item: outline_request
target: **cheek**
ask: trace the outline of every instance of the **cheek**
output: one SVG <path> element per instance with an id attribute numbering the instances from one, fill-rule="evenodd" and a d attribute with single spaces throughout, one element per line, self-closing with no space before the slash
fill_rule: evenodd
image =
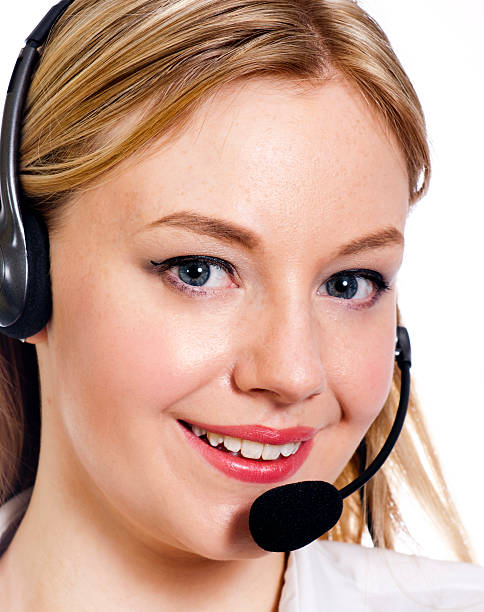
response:
<path id="1" fill-rule="evenodd" d="M 396 310 L 393 303 L 389 302 L 384 309 L 380 309 L 367 318 L 366 325 L 353 329 L 354 349 L 344 351 L 337 373 L 337 380 L 333 387 L 338 397 L 342 412 L 342 420 L 351 423 L 363 433 L 371 424 L 383 407 L 390 391 L 393 376 L 396 327 Z"/>
<path id="2" fill-rule="evenodd" d="M 113 417 L 128 417 L 135 412 L 137 416 L 157 417 L 188 395 L 208 384 L 222 369 L 230 350 L 226 326 L 221 323 L 219 313 L 202 316 L 194 310 L 174 308 L 170 301 L 176 299 L 163 293 L 155 282 L 140 283 L 135 272 L 132 286 L 138 286 L 140 291 L 126 292 L 125 287 L 131 285 L 125 276 L 123 287 L 112 273 L 103 274 L 98 268 L 95 274 L 77 280 L 75 286 L 67 277 L 59 277 L 57 294 L 63 297 L 56 301 L 54 292 L 55 319 L 52 335 L 58 360 L 56 367 L 56 381 L 64 398 L 68 397 L 67 405 L 82 405 L 96 422 L 102 419 L 112 424 Z"/>
<path id="3" fill-rule="evenodd" d="M 396 314 L 391 302 L 371 315 L 365 315 L 365 326 L 358 322 L 337 327 L 341 332 L 332 336 L 331 346 L 327 346 L 326 367 L 328 386 L 331 392 L 329 396 L 334 398 L 334 410 L 329 410 L 330 404 L 326 405 L 324 418 L 328 425 L 318 434 L 304 478 L 309 480 L 314 479 L 321 479 L 334 482 L 348 463 L 366 432 L 380 412 L 384 405 L 391 387 L 394 364 L 394 354 L 396 323 Z"/>

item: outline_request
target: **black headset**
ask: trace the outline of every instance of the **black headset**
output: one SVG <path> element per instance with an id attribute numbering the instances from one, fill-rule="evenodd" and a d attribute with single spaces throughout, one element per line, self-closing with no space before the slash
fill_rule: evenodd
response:
<path id="1" fill-rule="evenodd" d="M 53 26 L 74 0 L 63 0 L 52 7 L 27 39 L 14 68 L 7 92 L 2 121 L 0 151 L 1 190 L 0 229 L 0 332 L 12 338 L 22 339 L 32 336 L 43 328 L 51 318 L 52 308 L 48 233 L 44 221 L 32 211 L 27 199 L 22 194 L 18 173 L 20 135 L 25 103 L 32 76 L 40 56 L 38 50 L 46 41 Z M 407 329 L 397 326 L 395 357 L 402 374 L 399 405 L 393 426 L 382 449 L 366 469 L 366 447 L 364 438 L 359 448 L 361 472 L 359 477 L 339 491 L 331 484 L 321 481 L 310 481 L 280 486 L 266 492 L 255 501 L 251 508 L 249 524 L 253 539 L 264 549 L 274 551 L 290 551 L 305 545 L 329 529 L 338 521 L 342 511 L 343 499 L 362 487 L 379 469 L 390 453 L 402 429 L 408 405 L 410 385 L 411 349 Z M 373 530 L 371 515 L 367 506 L 367 525 L 373 538 Z M 323 508 L 324 512 L 315 512 L 314 508 Z"/>
<path id="2" fill-rule="evenodd" d="M 51 28 L 74 0 L 64 0 L 53 7 L 29 36 L 18 58 L 9 84 L 4 108 L 1 132 L 0 157 L 1 187 L 0 238 L 0 332 L 10 337 L 22 339 L 33 335 L 42 329 L 50 318 L 52 310 L 48 234 L 43 220 L 34 214 L 22 194 L 18 174 L 19 143 L 24 107 L 32 75 L 39 58 L 38 48 L 45 43 Z"/>

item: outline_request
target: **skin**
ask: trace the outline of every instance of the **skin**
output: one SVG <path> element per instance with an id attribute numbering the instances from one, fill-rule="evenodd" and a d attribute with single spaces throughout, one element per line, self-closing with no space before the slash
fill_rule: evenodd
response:
<path id="1" fill-rule="evenodd" d="M 320 85 L 303 85 L 260 78 L 227 87 L 208 100 L 182 135 L 170 145 L 126 161 L 70 202 L 51 240 L 53 315 L 47 327 L 29 340 L 37 345 L 42 389 L 42 440 L 38 474 L 29 508 L 0 566 L 1 585 L 12 610 L 69 610 L 246 610 L 276 610 L 284 568 L 284 555 L 261 551 L 249 536 L 246 516 L 254 499 L 273 485 L 239 482 L 216 470 L 187 445 L 176 420 L 224 425 L 262 424 L 277 429 L 302 425 L 318 429 L 308 460 L 287 482 L 321 479 L 334 483 L 387 399 L 393 373 L 397 299 L 395 281 L 403 258 L 403 245 L 395 243 L 336 258 L 335 251 L 355 239 L 391 226 L 403 233 L 408 212 L 408 180 L 403 155 L 389 133 L 352 87 L 337 77 Z M 237 274 L 219 273 L 206 295 L 190 296 L 175 289 L 165 277 L 150 272 L 150 262 L 183 255 L 210 255 L 230 262 Z M 186 210 L 229 221 L 255 233 L 261 244 L 253 250 L 177 226 L 146 227 L 162 216 Z M 325 284 L 334 273 L 353 268 L 371 269 L 381 273 L 392 286 L 371 306 L 374 284 L 361 278 L 357 296 L 349 300 L 329 294 Z M 177 279 L 177 268 L 167 274 Z"/>

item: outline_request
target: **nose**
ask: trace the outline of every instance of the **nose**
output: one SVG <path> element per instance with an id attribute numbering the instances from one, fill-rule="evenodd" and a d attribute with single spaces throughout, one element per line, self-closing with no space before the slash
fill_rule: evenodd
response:
<path id="1" fill-rule="evenodd" d="M 311 312 L 311 308 L 296 304 L 286 303 L 273 305 L 254 321 L 247 321 L 247 326 L 242 326 L 245 332 L 250 329 L 243 342 L 243 348 L 233 370 L 234 382 L 239 389 L 247 393 L 258 394 L 262 393 L 271 394 L 276 403 L 288 404 L 298 403 L 322 392 L 326 384 L 321 354 L 319 322 Z"/>

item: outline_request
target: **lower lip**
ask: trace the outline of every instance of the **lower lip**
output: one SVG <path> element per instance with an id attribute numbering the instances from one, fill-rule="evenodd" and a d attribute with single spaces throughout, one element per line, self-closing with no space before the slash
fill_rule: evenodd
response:
<path id="1" fill-rule="evenodd" d="M 218 450 L 202 440 L 183 425 L 179 424 L 189 444 L 199 452 L 206 461 L 229 477 L 245 482 L 266 484 L 284 481 L 295 473 L 303 464 L 312 448 L 313 440 L 303 441 L 295 454 L 290 456 L 268 461 L 249 459 L 233 455 L 229 452 Z"/>

